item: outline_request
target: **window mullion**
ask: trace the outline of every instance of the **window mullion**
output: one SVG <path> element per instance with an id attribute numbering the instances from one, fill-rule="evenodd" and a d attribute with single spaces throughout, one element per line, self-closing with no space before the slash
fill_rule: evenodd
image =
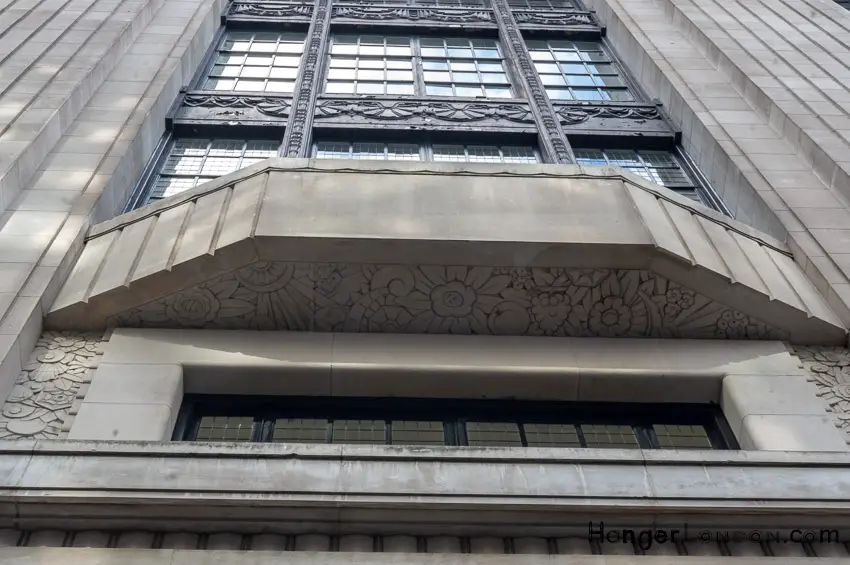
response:
<path id="1" fill-rule="evenodd" d="M 424 69 L 422 59 L 421 50 L 420 37 L 416 36 L 410 38 L 412 47 L 413 59 L 414 83 L 415 92 L 419 96 L 425 96 L 424 75 Z"/>

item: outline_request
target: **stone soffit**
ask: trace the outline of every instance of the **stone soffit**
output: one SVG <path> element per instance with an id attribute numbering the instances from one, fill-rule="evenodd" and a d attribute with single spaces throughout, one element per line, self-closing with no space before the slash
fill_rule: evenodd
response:
<path id="1" fill-rule="evenodd" d="M 620 169 L 555 165 L 527 166 L 394 163 L 391 171 L 381 163 L 272 159 L 93 227 L 81 254 L 44 322 L 51 329 L 96 330 L 110 326 L 420 333 L 477 333 L 511 335 L 779 339 L 804 344 L 841 344 L 846 329 L 779 241 Z"/>

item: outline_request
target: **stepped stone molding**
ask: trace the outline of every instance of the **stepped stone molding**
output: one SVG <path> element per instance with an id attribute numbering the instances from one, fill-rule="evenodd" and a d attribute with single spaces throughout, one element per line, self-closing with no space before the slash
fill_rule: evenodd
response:
<path id="1" fill-rule="evenodd" d="M 843 432 L 846 441 L 850 444 L 850 350 L 842 347 L 796 347 L 795 352 L 804 366 L 809 372 L 809 380 L 817 386 L 818 396 L 826 402 L 838 425 Z"/>
<path id="2" fill-rule="evenodd" d="M 613 335 L 787 339 L 798 344 L 842 344 L 846 330 L 781 244 L 696 203 L 617 168 L 551 165 L 515 166 L 396 163 L 390 172 L 377 163 L 272 159 L 96 226 L 45 322 L 52 329 L 97 330 L 111 324 L 186 327 L 244 327 L 362 331 L 401 331 L 554 335 Z"/>
<path id="3" fill-rule="evenodd" d="M 80 393 L 90 381 L 99 357 L 99 347 L 103 337 L 103 333 L 46 332 L 39 339 L 28 361 L 23 367 L 8 398 L 0 411 L 0 439 L 17 438 L 53 439 L 61 437 L 70 428 L 71 418 L 79 407 Z"/>

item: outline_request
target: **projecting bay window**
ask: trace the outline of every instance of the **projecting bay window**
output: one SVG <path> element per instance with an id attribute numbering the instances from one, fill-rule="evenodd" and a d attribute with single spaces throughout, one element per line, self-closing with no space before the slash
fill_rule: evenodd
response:
<path id="1" fill-rule="evenodd" d="M 536 163 L 541 162 L 535 148 L 529 146 L 457 144 L 424 144 L 369 142 L 321 141 L 315 145 L 314 156 L 321 159 L 391 160 L 396 161 L 422 161 L 468 163 Z"/>
<path id="2" fill-rule="evenodd" d="M 273 94 L 288 94 L 293 92 L 302 54 L 304 49 L 305 34 L 297 33 L 252 32 L 230 31 L 223 38 L 217 50 L 216 56 L 207 76 L 200 85 L 202 89 L 218 91 L 262 92 Z"/>
<path id="3" fill-rule="evenodd" d="M 172 142 L 159 162 L 157 174 L 151 179 L 142 203 L 146 204 L 191 189 L 198 185 L 277 155 L 279 142 L 262 141 L 191 139 L 179 139 Z"/>
<path id="4" fill-rule="evenodd" d="M 631 101 L 635 99 L 610 56 L 604 49 L 601 43 L 560 40 L 528 40 L 526 44 L 540 79 L 550 99 L 554 101 Z"/>
<path id="5" fill-rule="evenodd" d="M 334 35 L 332 39 L 325 88 L 326 94 L 373 95 L 415 95 L 482 98 L 511 98 L 513 93 L 498 41 L 491 39 L 370 36 L 372 35 Z"/>
<path id="6" fill-rule="evenodd" d="M 735 449 L 736 445 L 721 414 L 713 405 L 659 405 L 515 401 L 509 402 L 468 400 L 266 397 L 220 397 L 212 395 L 195 395 L 186 397 L 174 437 L 178 441 L 204 441 L 446 446 L 503 447 L 657 449 Z"/>

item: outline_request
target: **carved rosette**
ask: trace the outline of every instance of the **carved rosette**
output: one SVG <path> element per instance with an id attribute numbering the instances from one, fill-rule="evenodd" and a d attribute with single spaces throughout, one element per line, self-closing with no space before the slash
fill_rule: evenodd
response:
<path id="1" fill-rule="evenodd" d="M 835 417 L 837 426 L 844 432 L 845 440 L 850 444 L 850 350 L 838 347 L 797 346 L 794 351 L 810 374 L 808 379 L 817 386 L 818 396 L 826 402 L 828 409 Z"/>
<path id="2" fill-rule="evenodd" d="M 75 401 L 82 386 L 89 383 L 93 372 L 97 365 L 98 349 L 103 334 L 63 332 L 46 332 L 39 339 L 29 359 L 17 379 L 11 393 L 0 411 L 0 439 L 26 438 L 39 439 L 58 439 L 68 427 L 69 419 L 75 412 Z"/>
<path id="3" fill-rule="evenodd" d="M 541 141 L 547 152 L 559 163 L 574 163 L 574 156 L 559 121 L 540 81 L 525 45 L 524 41 L 520 34 L 510 8 L 506 0 L 493 0 L 492 4 L 497 17 L 503 46 L 509 56 L 516 64 L 529 97 L 532 102 L 531 107 L 540 132 Z"/>
<path id="4" fill-rule="evenodd" d="M 784 334 L 766 324 L 647 271 L 624 270 L 453 266 L 363 265 L 260 262 L 126 312 L 109 321 L 114 326 L 364 332 L 559 336 L 707 338 L 722 339 L 784 339 Z"/>
<path id="5" fill-rule="evenodd" d="M 294 158 L 307 155 L 307 133 L 312 128 L 313 110 L 315 105 L 318 73 L 326 44 L 328 40 L 327 36 L 330 24 L 330 0 L 315 0 L 313 18 L 311 23 L 304 55 L 301 74 L 297 82 L 293 98 L 291 115 L 283 139 L 281 156 Z"/>

